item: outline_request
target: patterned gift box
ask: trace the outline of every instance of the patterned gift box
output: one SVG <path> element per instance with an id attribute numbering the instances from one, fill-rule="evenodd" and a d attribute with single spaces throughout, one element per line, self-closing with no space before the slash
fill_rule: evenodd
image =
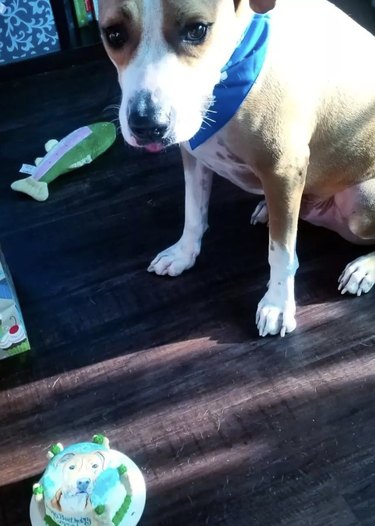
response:
<path id="1" fill-rule="evenodd" d="M 57 51 L 60 49 L 58 34 L 49 0 L 0 0 L 0 65 L 23 60 Z"/>

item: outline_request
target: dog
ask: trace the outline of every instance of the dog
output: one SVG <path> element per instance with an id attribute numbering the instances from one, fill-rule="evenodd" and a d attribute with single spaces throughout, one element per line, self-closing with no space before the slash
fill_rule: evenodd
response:
<path id="1" fill-rule="evenodd" d="M 181 239 L 154 258 L 148 270 L 159 275 L 176 276 L 193 266 L 201 249 L 201 240 L 207 228 L 208 208 L 213 172 L 223 176 L 247 191 L 265 196 L 252 215 L 252 223 L 267 223 L 269 227 L 269 254 L 270 278 L 267 291 L 257 308 L 256 321 L 260 336 L 288 334 L 296 328 L 294 282 L 298 264 L 296 249 L 297 229 L 299 217 L 313 224 L 333 230 L 352 243 L 375 244 L 375 67 L 375 38 L 327 0 L 100 0 L 100 26 L 105 49 L 117 69 L 122 96 L 119 116 L 123 137 L 132 146 L 156 152 L 171 144 L 180 143 L 185 175 L 185 223 Z M 348 264 L 339 279 L 339 291 L 359 295 L 369 292 L 375 282 L 375 251 Z M 233 59 L 245 78 L 252 67 L 256 74 L 247 87 L 239 89 L 233 76 Z M 255 46 L 243 54 L 251 66 L 243 68 L 234 58 L 252 38 Z"/>
<path id="2" fill-rule="evenodd" d="M 92 509 L 90 497 L 93 491 L 95 482 L 98 476 L 102 473 L 105 468 L 106 458 L 103 452 L 97 451 L 90 453 L 67 453 L 60 459 L 58 465 L 62 471 L 62 486 L 59 488 L 51 502 L 53 508 L 59 512 L 72 513 L 83 512 Z"/>

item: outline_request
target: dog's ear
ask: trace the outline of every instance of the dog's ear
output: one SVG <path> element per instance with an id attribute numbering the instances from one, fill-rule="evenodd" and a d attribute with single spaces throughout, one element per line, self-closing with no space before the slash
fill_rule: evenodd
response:
<path id="1" fill-rule="evenodd" d="M 60 489 L 59 489 L 52 500 L 51 503 L 54 508 L 61 512 L 62 510 L 60 502 L 62 494 L 62 490 Z"/>
<path id="2" fill-rule="evenodd" d="M 250 2 L 250 6 L 254 12 L 263 14 L 271 10 L 275 7 L 276 1 L 277 0 L 249 0 Z"/>

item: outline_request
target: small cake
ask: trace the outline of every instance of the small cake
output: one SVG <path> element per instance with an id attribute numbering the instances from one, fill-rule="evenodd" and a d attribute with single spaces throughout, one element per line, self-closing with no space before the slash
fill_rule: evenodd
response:
<path id="1" fill-rule="evenodd" d="M 141 472 L 131 459 L 117 451 L 110 449 L 108 439 L 101 435 L 94 435 L 92 442 L 78 443 L 65 448 L 60 444 L 53 445 L 48 453 L 50 461 L 40 481 L 33 488 L 33 497 L 31 501 L 30 512 L 32 526 L 136 526 L 141 518 L 145 504 L 146 492 L 145 483 Z"/>

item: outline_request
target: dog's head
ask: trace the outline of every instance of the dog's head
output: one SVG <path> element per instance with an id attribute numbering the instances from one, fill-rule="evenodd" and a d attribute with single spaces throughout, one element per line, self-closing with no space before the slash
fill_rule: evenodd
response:
<path id="1" fill-rule="evenodd" d="M 192 138 L 200 128 L 210 106 L 215 85 L 220 81 L 221 70 L 231 56 L 240 37 L 250 20 L 253 12 L 265 12 L 273 8 L 276 0 L 100 0 L 100 25 L 105 48 L 110 58 L 117 68 L 119 81 L 122 91 L 122 103 L 120 109 L 120 123 L 125 140 L 131 145 L 145 147 L 152 151 L 158 151 L 165 145 L 186 141 Z"/>
<path id="2" fill-rule="evenodd" d="M 70 453 L 64 454 L 59 461 L 58 465 L 62 471 L 62 483 L 61 492 L 65 495 L 72 497 L 81 494 L 91 495 L 95 480 L 105 468 L 105 452 L 98 451 L 90 453 L 84 453 L 80 454 Z"/>

